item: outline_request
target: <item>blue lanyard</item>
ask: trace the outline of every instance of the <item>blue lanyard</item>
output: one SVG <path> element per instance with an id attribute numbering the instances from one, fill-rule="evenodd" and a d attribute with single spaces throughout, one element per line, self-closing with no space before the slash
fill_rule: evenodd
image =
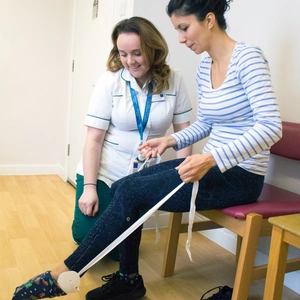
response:
<path id="1" fill-rule="evenodd" d="M 136 120 L 137 125 L 140 136 L 141 145 L 143 142 L 143 135 L 144 129 L 145 129 L 149 118 L 152 101 L 152 95 L 148 90 L 145 108 L 144 115 L 143 119 L 142 119 L 139 107 L 138 101 L 135 90 L 131 87 L 130 82 L 128 82 L 129 84 L 130 91 L 134 109 L 135 110 Z"/>

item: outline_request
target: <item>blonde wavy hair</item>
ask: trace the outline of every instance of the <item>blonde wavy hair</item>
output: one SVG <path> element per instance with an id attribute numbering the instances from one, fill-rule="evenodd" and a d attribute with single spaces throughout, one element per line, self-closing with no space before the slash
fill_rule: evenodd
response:
<path id="1" fill-rule="evenodd" d="M 134 17 L 120 21 L 114 28 L 111 37 L 113 46 L 110 53 L 106 66 L 109 71 L 116 72 L 123 68 L 117 46 L 117 40 L 120 34 L 125 33 L 132 33 L 137 34 L 140 38 L 141 49 L 141 54 L 150 66 L 150 80 L 147 84 L 148 90 L 153 94 L 159 94 L 164 90 L 169 88 L 168 80 L 170 76 L 170 66 L 165 62 L 169 52 L 167 43 L 162 35 L 154 25 L 147 19 L 140 17 Z M 152 84 L 149 85 L 150 81 Z"/>

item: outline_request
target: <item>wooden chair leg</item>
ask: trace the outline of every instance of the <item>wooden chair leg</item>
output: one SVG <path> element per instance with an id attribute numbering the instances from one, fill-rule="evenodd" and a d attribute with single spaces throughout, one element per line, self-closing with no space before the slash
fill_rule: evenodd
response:
<path id="1" fill-rule="evenodd" d="M 236 262 L 238 262 L 241 249 L 242 239 L 242 237 L 238 235 L 237 236 L 236 251 Z"/>
<path id="2" fill-rule="evenodd" d="M 171 276 L 174 274 L 174 270 L 177 253 L 179 238 L 180 233 L 181 229 L 182 213 L 170 213 L 170 217 L 167 237 L 163 265 L 162 272 L 162 276 L 165 277 Z"/>
<path id="3" fill-rule="evenodd" d="M 264 295 L 264 300 L 281 300 L 282 296 L 284 277 L 286 269 L 286 264 L 288 252 L 288 244 L 283 241 L 283 229 L 276 226 L 273 226 L 269 257 L 265 288 Z"/>
<path id="4" fill-rule="evenodd" d="M 254 213 L 247 214 L 247 216 L 244 234 L 243 235 L 241 247 L 239 257 L 233 291 L 232 300 L 246 300 L 248 296 L 249 291 L 252 278 L 257 247 L 260 234 L 261 227 L 262 221 L 262 216 Z"/>

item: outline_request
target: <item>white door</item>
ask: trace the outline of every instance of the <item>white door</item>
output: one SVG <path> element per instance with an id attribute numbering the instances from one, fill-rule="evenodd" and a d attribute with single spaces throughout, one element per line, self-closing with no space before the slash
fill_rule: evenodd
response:
<path id="1" fill-rule="evenodd" d="M 93 19 L 93 4 L 97 1 L 91 0 L 77 0 L 77 11 L 75 31 L 74 52 L 74 67 L 72 87 L 72 92 L 70 126 L 68 173 L 68 180 L 75 185 L 76 172 L 76 168 L 81 156 L 85 140 L 86 128 L 83 124 L 87 111 L 90 98 L 93 88 L 100 74 L 106 70 L 106 61 L 111 48 L 111 33 L 114 23 L 114 1 L 110 0 L 98 0 L 98 17 Z"/>

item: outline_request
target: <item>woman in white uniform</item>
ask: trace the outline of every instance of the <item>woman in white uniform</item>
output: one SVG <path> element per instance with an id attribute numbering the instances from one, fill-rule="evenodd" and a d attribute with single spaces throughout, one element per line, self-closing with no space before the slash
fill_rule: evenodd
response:
<path id="1" fill-rule="evenodd" d="M 77 167 L 76 188 L 76 201 L 72 231 L 73 239 L 76 243 L 80 244 L 96 221 L 107 207 L 110 201 L 110 188 L 113 182 L 136 171 L 142 165 L 136 159 L 139 154 L 138 147 L 148 139 L 164 136 L 172 123 L 175 132 L 189 126 L 191 106 L 183 79 L 179 71 L 171 68 L 166 62 L 168 54 L 168 47 L 164 38 L 151 22 L 143 18 L 134 17 L 119 22 L 115 27 L 112 33 L 112 42 L 113 46 L 107 62 L 107 70 L 99 79 L 94 89 L 86 118 L 84 123 L 87 127 L 87 135 L 82 157 Z M 177 158 L 185 157 L 191 153 L 191 146 L 177 152 Z M 109 254 L 111 258 L 118 260 L 118 249 Z"/>

